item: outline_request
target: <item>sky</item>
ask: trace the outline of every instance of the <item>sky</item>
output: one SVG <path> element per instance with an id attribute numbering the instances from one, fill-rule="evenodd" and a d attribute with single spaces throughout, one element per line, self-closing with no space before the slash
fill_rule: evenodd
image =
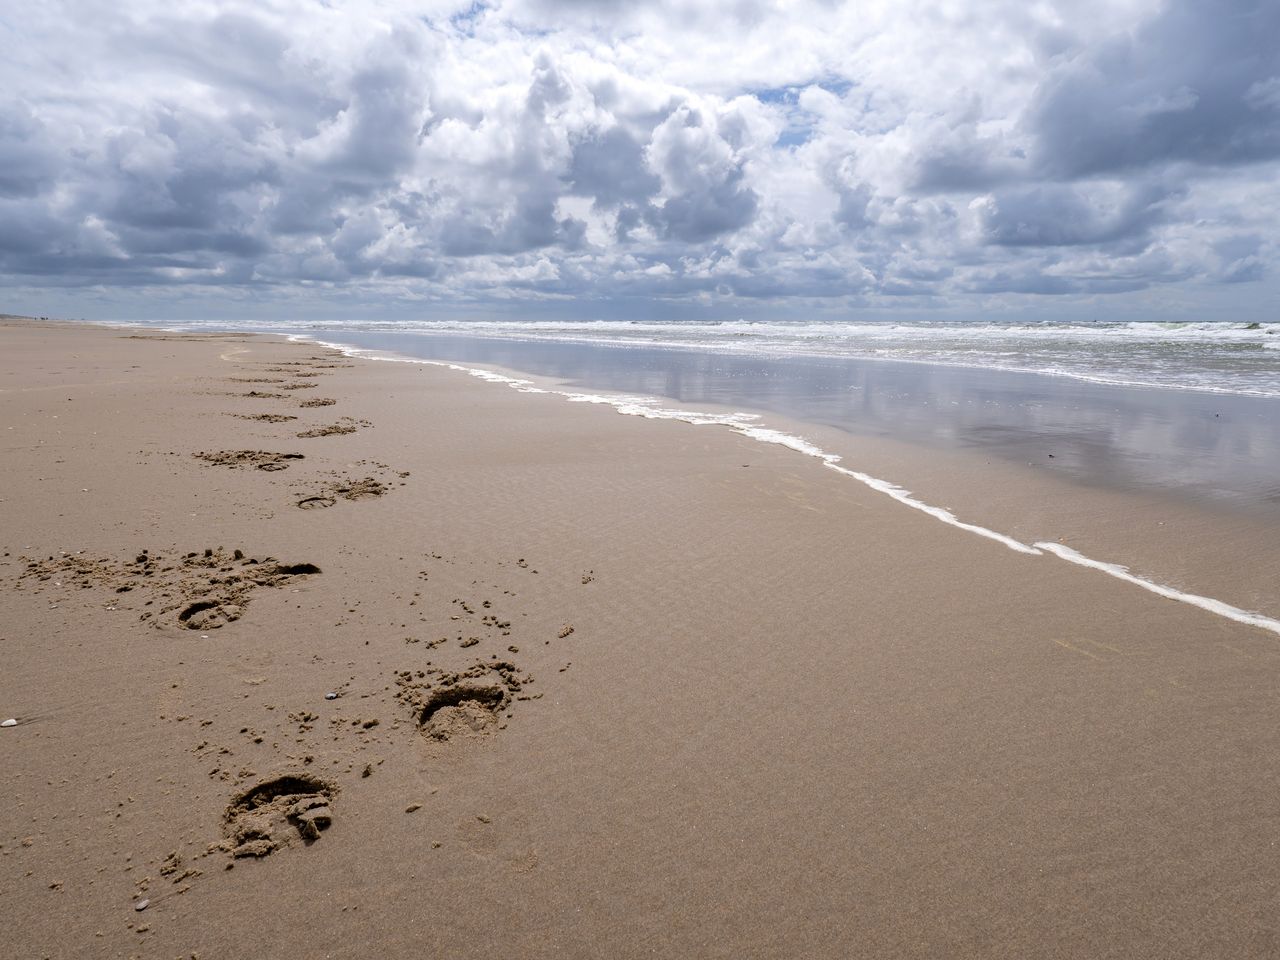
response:
<path id="1" fill-rule="evenodd" d="M 1272 0 L 891 0 L 887 2 L 500 0 L 491 3 L 313 0 L 45 2 L 0 5 L 0 312 L 110 319 L 397 318 L 1144 319 L 1264 321 L 1280 320 L 1280 4 Z"/>

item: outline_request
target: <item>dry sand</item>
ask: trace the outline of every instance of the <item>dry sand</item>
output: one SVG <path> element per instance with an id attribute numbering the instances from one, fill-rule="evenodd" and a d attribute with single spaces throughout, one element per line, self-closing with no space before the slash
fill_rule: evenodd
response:
<path id="1" fill-rule="evenodd" d="M 348 360 L 327 349 L 248 335 L 188 336 L 6 320 L 0 327 L 0 714 L 20 722 L 0 731 L 0 908 L 6 956 L 25 957 L 1264 957 L 1280 953 L 1279 638 L 1061 562 L 1026 557 L 920 515 L 789 452 L 732 435 L 511 392 L 441 368 Z"/>

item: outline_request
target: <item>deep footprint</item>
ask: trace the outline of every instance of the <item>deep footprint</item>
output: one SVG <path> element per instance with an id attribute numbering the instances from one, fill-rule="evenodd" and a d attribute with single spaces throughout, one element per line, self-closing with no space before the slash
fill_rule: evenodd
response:
<path id="1" fill-rule="evenodd" d="M 240 618 L 244 614 L 241 605 L 219 599 L 207 599 L 190 603 L 179 612 L 178 621 L 189 629 L 198 630 L 208 630 L 217 629 Z"/>
<path id="2" fill-rule="evenodd" d="M 240 792 L 231 799 L 224 814 L 224 848 L 236 858 L 265 856 L 297 839 L 308 845 L 318 839 L 321 832 L 332 824 L 331 802 L 338 789 L 330 782 L 306 773 L 289 773 L 270 778 Z"/>
<path id="3" fill-rule="evenodd" d="M 197 452 L 191 456 L 210 464 L 235 468 L 252 467 L 261 470 L 271 472 L 287 469 L 291 461 L 305 459 L 304 455 L 296 453 L 280 453 L 258 450 L 241 450 L 225 451 Z"/>
<path id="4" fill-rule="evenodd" d="M 34 590 L 95 588 L 109 593 L 111 608 L 139 609 L 139 620 L 161 628 L 175 626 L 191 630 L 211 631 L 241 618 L 257 589 L 264 587 L 278 588 L 297 583 L 299 579 L 322 573 L 317 565 L 306 562 L 284 563 L 272 557 L 256 558 L 239 549 L 229 552 L 220 547 L 175 557 L 142 551 L 130 561 L 70 555 L 28 561 L 19 578 L 35 581 Z"/>
<path id="5" fill-rule="evenodd" d="M 297 578 L 321 573 L 319 566 L 307 562 L 286 564 L 271 559 L 261 562 L 252 558 L 246 558 L 239 552 L 231 558 L 211 550 L 204 555 L 190 554 L 183 559 L 183 564 L 190 572 L 209 570 L 206 582 L 186 582 L 186 600 L 178 606 L 176 618 L 179 625 L 187 629 L 206 631 L 218 629 L 241 618 L 250 601 L 250 595 L 258 587 L 281 587 Z"/>
<path id="6" fill-rule="evenodd" d="M 336 499 L 328 496 L 313 496 L 304 499 L 298 502 L 297 506 L 302 509 L 322 509 L 331 507 L 336 504 Z"/>
<path id="7" fill-rule="evenodd" d="M 507 701 L 509 696 L 505 687 L 495 683 L 477 683 L 471 682 L 438 688 L 430 693 L 418 712 L 418 722 L 421 729 L 427 736 L 437 740 L 448 740 L 460 735 L 486 734 L 498 725 L 497 712 Z"/>

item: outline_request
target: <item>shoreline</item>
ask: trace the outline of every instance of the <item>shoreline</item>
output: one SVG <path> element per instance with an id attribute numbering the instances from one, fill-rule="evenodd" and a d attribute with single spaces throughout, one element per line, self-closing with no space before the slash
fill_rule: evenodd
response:
<path id="1" fill-rule="evenodd" d="M 576 382 L 508 367 L 478 367 L 366 348 L 293 334 L 301 342 L 319 343 L 355 359 L 428 365 L 461 372 L 490 384 L 506 386 L 519 393 L 552 394 L 576 403 L 599 403 L 623 415 L 681 422 L 697 426 L 719 426 L 759 442 L 775 444 L 790 449 L 936 520 L 1031 556 L 1050 555 L 1102 573 L 1177 602 L 1187 603 L 1237 621 L 1280 635 L 1280 596 L 1274 592 L 1266 556 L 1280 563 L 1280 550 L 1264 549 L 1273 542 L 1267 529 L 1263 529 L 1248 551 L 1261 575 L 1253 592 L 1254 609 L 1196 593 L 1195 574 L 1222 567 L 1219 554 L 1200 560 L 1191 549 L 1191 563 L 1180 571 L 1180 586 L 1160 582 L 1159 565 L 1151 554 L 1120 551 L 1121 559 L 1100 558 L 1070 547 L 1056 529 L 1019 538 L 1002 531 L 1000 521 L 973 522 L 932 501 L 922 500 L 895 478 L 874 475 L 850 464 L 850 444 L 840 444 L 843 453 L 832 452 L 809 438 L 822 425 L 778 417 L 776 413 L 706 403 L 684 404 L 665 396 L 635 396 L 610 389 L 585 393 Z M 1160 527 L 1187 511 L 1188 504 L 1164 491 L 1102 486 L 1102 490 L 1079 491 L 1057 483 L 1050 499 L 1085 500 L 1089 511 L 1112 517 L 1131 511 L 1132 504 L 1117 505 L 1112 494 L 1123 493 L 1133 500 L 1168 504 L 1166 519 L 1152 521 Z M 1216 509 L 1230 515 L 1232 509 L 1187 498 L 1200 529 L 1214 526 Z M 988 474 L 1015 487 L 1026 486 L 1031 478 L 1015 468 Z M 966 492 L 972 502 L 975 482 L 971 477 L 961 490 L 942 488 L 937 498 L 948 502 Z M 1076 538 L 1089 541 L 1094 531 L 1068 526 Z M 932 449 L 909 441 L 905 443 L 923 457 Z M 941 451 L 940 460 L 963 458 L 957 451 Z M 1240 590 L 1242 577 L 1233 571 L 1232 592 Z M 1248 520 L 1258 514 L 1246 508 L 1237 512 Z M 919 457 L 907 457 L 915 471 L 919 473 Z M 864 444 L 867 438 L 853 435 Z"/>
<path id="2" fill-rule="evenodd" d="M 768 398 L 739 396 L 732 400 L 709 391 L 709 396 L 688 398 L 669 392 L 630 389 L 606 382 L 610 376 L 579 377 L 562 370 L 554 371 L 531 358 L 452 357 L 438 349 L 426 353 L 358 342 L 386 335 L 349 328 L 338 332 L 350 334 L 349 339 L 327 339 L 316 331 L 302 331 L 294 326 L 255 329 L 216 325 L 204 331 L 229 335 L 247 332 L 321 344 L 375 359 L 432 360 L 494 369 L 517 378 L 530 378 L 581 393 L 599 391 L 609 395 L 645 393 L 645 400 L 667 400 L 693 410 L 780 419 L 808 430 L 833 427 L 872 445 L 900 440 L 922 451 L 935 451 L 950 456 L 973 449 L 1016 466 L 1022 463 L 1056 473 L 1074 486 L 1100 488 L 1162 498 L 1169 496 L 1225 513 L 1249 513 L 1273 523 L 1275 496 L 1269 484 L 1270 473 L 1260 473 L 1272 459 L 1280 471 L 1280 435 L 1228 434 L 1229 444 L 1264 447 L 1250 452 L 1251 475 L 1220 487 L 1205 482 L 1211 477 L 1221 485 L 1219 470 L 1193 481 L 1172 482 L 1172 475 L 1185 468 L 1187 460 L 1215 460 L 1214 451 L 1144 449 L 1114 452 L 1085 465 L 1073 466 L 1073 458 L 1087 455 L 1070 449 L 1064 462 L 1060 446 L 1072 444 L 1072 426 L 1060 422 L 1041 428 L 1025 426 L 1002 447 L 977 433 L 965 436 L 966 427 L 935 415 L 923 418 L 947 425 L 936 437 L 919 428 L 920 411 L 895 411 L 864 423 L 851 414 L 803 412 L 768 402 Z M 1017 383 L 1058 385 L 1073 378 L 1048 371 L 993 368 L 920 360 L 869 357 L 845 358 L 803 354 L 755 357 L 686 346 L 652 348 L 646 344 L 516 338 L 481 334 L 465 335 L 418 331 L 391 335 L 412 342 L 472 341 L 500 345 L 515 343 L 536 349 L 580 346 L 636 356 L 652 353 L 730 360 L 754 359 L 769 364 L 800 362 L 836 366 L 849 363 L 889 369 L 905 366 L 945 374 L 989 374 L 1006 383 L 997 393 L 1026 396 L 1033 407 L 1063 410 L 1080 402 L 1076 396 L 1041 397 L 1033 386 L 1011 386 Z M 1244 407 L 1227 415 L 1269 424 L 1280 397 L 1166 385 L 1076 380 L 1076 385 L 1101 391 L 1091 405 L 1110 409 L 1108 416 L 1133 415 L 1124 398 L 1154 396 L 1216 400 Z M 1135 463 L 1151 459 L 1159 469 L 1142 476 L 1127 475 Z M 1185 431 L 1204 425 L 1188 422 L 1150 425 L 1156 429 Z M 1212 417 L 1213 431 L 1220 431 L 1230 422 L 1217 423 L 1218 406 L 1198 411 L 1199 417 Z M 123 326 L 105 321 L 54 320 L 58 323 L 87 323 L 111 327 Z M 202 329 L 179 324 L 154 328 L 177 332 Z M 1008 430 L 1010 426 L 994 421 L 984 424 L 987 430 Z M 938 396 L 933 414 L 944 413 L 943 396 Z M 1095 429 L 1106 424 L 1091 422 L 1078 429 Z M 865 388 L 856 383 L 848 388 L 860 392 Z M 1195 414 L 1181 411 L 1183 419 Z"/>
<path id="3" fill-rule="evenodd" d="M 945 456 L 974 452 L 1016 466 L 1028 463 L 1079 486 L 1176 497 L 1220 511 L 1251 514 L 1278 522 L 1272 478 L 1280 469 L 1280 434 L 1274 426 L 1280 399 L 1076 382 L 1064 393 L 1062 378 L 1003 370 L 987 371 L 983 378 L 976 369 L 916 363 L 906 377 L 896 362 L 819 360 L 816 367 L 804 357 L 772 358 L 739 366 L 740 357 L 721 354 L 520 340 L 518 349 L 485 349 L 480 344 L 508 348 L 516 341 L 416 335 L 391 339 L 352 330 L 346 340 L 318 340 L 349 343 L 358 350 L 500 369 L 574 388 L 576 393 L 646 394 L 690 408 L 750 414 L 802 423 L 809 429 L 835 427 L 862 442 L 898 441 Z M 871 377 L 866 371 L 877 367 L 883 376 Z"/>
<path id="4" fill-rule="evenodd" d="M 1280 654 L 1271 635 L 1065 563 L 1040 563 L 926 516 L 775 444 L 627 416 L 601 406 L 496 388 L 453 370 L 365 361 L 273 337 L 188 335 L 0 323 L 4 441 L 0 709 L 21 722 L 0 732 L 14 800 L 0 815 L 0 859 L 13 947 L 20 955 L 400 956 L 843 956 L 1267 955 L 1276 935 L 1270 909 L 1280 886 L 1264 837 L 1272 830 L 1270 785 L 1280 773 Z M 298 795 L 332 821 L 308 841 L 295 814 L 279 813 L 263 855 L 234 852 L 255 840 L 242 807 Z M 288 774 L 293 794 L 252 792 Z"/>
<path id="5" fill-rule="evenodd" d="M 779 360 L 793 359 L 837 363 L 846 362 L 931 367 L 1073 381 L 1098 387 L 1141 391 L 1170 391 L 1176 394 L 1187 393 L 1223 398 L 1237 397 L 1254 400 L 1280 400 L 1280 392 L 1221 388 L 1203 385 L 1114 379 L 1043 367 L 990 366 L 975 362 L 966 363 L 932 358 L 893 357 L 867 354 L 841 354 L 812 351 L 791 347 L 784 351 L 755 351 L 716 341 L 693 343 L 681 341 L 652 341 L 593 338 L 585 336 L 533 337 L 526 335 L 439 329 L 424 330 L 371 328 L 371 332 L 443 337 L 471 337 L 497 342 L 519 342 L 568 345 L 579 344 L 611 349 L 632 350 L 652 349 L 695 354 L 703 353 L 732 359 Z M 191 321 L 177 321 L 167 326 L 155 325 L 147 328 L 192 333 L 213 330 L 260 333 L 266 335 L 288 335 L 302 328 L 292 324 L 235 327 Z M 1261 329 L 1262 325 L 1232 321 L 1184 321 L 1173 326 L 1194 327 L 1206 324 L 1231 329 Z M 128 322 L 77 320 L 51 318 L 50 322 L 83 323 L 129 326 Z M 326 333 L 320 328 L 309 328 L 314 332 L 297 334 L 322 343 Z M 1129 321 L 1122 325 L 1149 324 L 1154 328 L 1167 326 L 1161 321 Z M 1064 327 L 1088 329 L 1090 325 L 1065 323 Z M 335 331 L 347 330 L 333 321 Z M 884 321 L 883 326 L 892 326 L 892 322 Z M 1280 349 L 1278 342 L 1269 349 Z"/>

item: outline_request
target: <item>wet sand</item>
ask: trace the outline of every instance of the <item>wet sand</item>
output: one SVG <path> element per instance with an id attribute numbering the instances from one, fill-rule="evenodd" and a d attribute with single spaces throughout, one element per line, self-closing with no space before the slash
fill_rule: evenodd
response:
<path id="1" fill-rule="evenodd" d="M 0 907 L 14 956 L 242 956 L 425 957 L 1273 956 L 1278 951 L 1275 782 L 1280 769 L 1280 638 L 1048 557 L 1027 557 L 906 508 L 797 454 L 718 430 L 618 416 L 610 409 L 511 391 L 444 369 L 349 360 L 329 350 L 266 337 L 162 334 L 16 322 L 0 325 L 0 540 L 0 712 L 20 722 L 0 731 L 8 796 L 0 812 Z"/>

